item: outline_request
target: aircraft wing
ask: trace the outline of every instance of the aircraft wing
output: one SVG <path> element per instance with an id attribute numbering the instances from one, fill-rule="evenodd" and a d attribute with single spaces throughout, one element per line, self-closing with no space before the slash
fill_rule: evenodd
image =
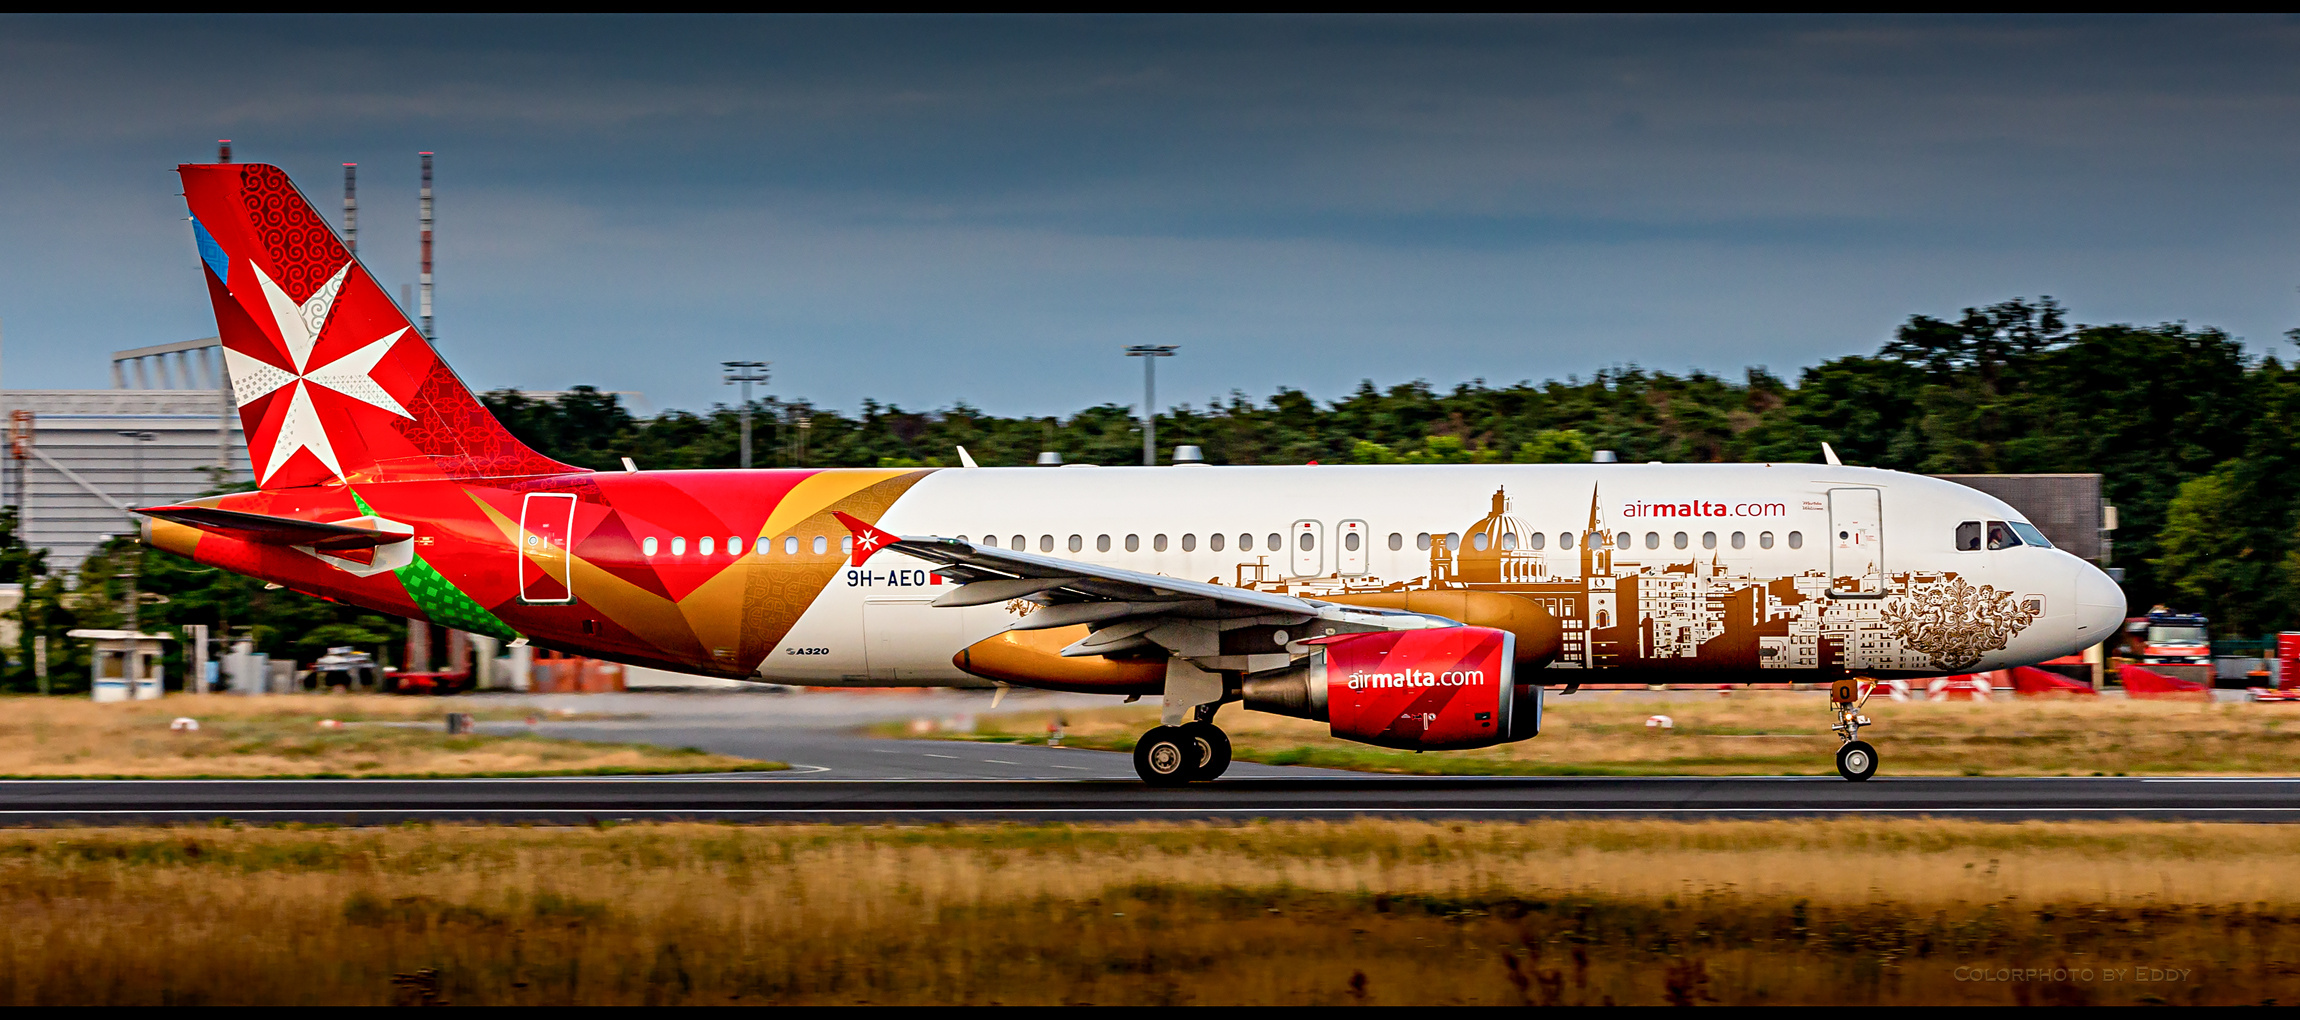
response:
<path id="1" fill-rule="evenodd" d="M 962 583 L 933 602 L 935 606 L 954 607 L 1026 599 L 1044 606 L 1013 626 L 1018 630 L 1042 629 L 1147 616 L 1213 619 L 1267 615 L 1316 616 L 1327 604 L 1290 596 L 1151 574 L 945 538 L 897 536 L 843 513 L 834 514 L 854 535 L 853 565 L 858 566 L 880 551 L 890 550 L 940 565 L 943 574 Z"/>

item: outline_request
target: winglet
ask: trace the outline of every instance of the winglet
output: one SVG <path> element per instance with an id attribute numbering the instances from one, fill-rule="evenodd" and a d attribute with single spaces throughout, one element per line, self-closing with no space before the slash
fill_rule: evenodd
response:
<path id="1" fill-rule="evenodd" d="M 1821 443 L 1826 465 L 1832 466 L 1842 466 L 1842 463 L 1838 456 L 1829 443 L 1825 442 Z"/>
<path id="2" fill-rule="evenodd" d="M 958 456 L 964 468 L 975 468 L 979 466 L 963 446 L 956 446 Z"/>
<path id="3" fill-rule="evenodd" d="M 854 538 L 850 566 L 860 567 L 875 553 L 900 541 L 899 537 L 843 512 L 833 511 L 833 516 L 852 533 Z"/>

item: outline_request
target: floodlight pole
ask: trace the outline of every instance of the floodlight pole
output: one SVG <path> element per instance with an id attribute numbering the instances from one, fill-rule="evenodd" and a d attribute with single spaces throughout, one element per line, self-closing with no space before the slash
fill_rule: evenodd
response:
<path id="1" fill-rule="evenodd" d="M 140 519 L 131 514 L 129 519 L 137 530 L 132 534 L 127 569 L 127 617 L 128 647 L 123 674 L 129 700 L 136 699 L 140 645 L 140 571 L 142 552 Z M 119 435 L 131 441 L 134 503 L 139 506 L 143 503 L 143 450 L 146 443 L 156 439 L 156 433 L 148 431 L 119 431 Z"/>
<path id="2" fill-rule="evenodd" d="M 742 469 L 752 468 L 752 414 L 750 388 L 752 383 L 765 383 L 769 380 L 768 363 L 751 361 L 728 361 L 722 363 L 724 371 L 723 382 L 730 384 L 739 384 L 741 395 L 740 415 L 741 429 L 740 452 Z"/>
<path id="3" fill-rule="evenodd" d="M 1143 460 L 1144 466 L 1155 466 L 1157 462 L 1157 448 L 1155 430 L 1155 399 L 1154 370 L 1156 359 L 1173 356 L 1179 345 L 1136 345 L 1124 348 L 1126 356 L 1143 358 L 1145 367 L 1145 397 L 1143 405 L 1143 419 L 1144 433 Z"/>

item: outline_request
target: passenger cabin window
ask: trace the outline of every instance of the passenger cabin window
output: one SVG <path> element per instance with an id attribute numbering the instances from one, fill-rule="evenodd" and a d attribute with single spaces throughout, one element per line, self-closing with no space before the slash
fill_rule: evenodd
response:
<path id="1" fill-rule="evenodd" d="M 1313 549 L 1315 545 L 1315 535 L 1305 530 L 1298 538 L 1298 548 L 1303 551 L 1308 551 Z M 1348 536 L 1348 542 L 1351 549 L 1356 547 L 1357 537 L 1354 533 Z"/>
<path id="2" fill-rule="evenodd" d="M 1240 551 L 1251 551 L 1254 547 L 1253 536 L 1249 533 L 1243 533 L 1238 536 L 1238 541 L 1237 546 Z"/>
<path id="3" fill-rule="evenodd" d="M 1208 541 L 1208 547 L 1210 551 L 1219 552 L 1224 551 L 1226 544 L 1226 536 L 1220 533 L 1216 533 L 1209 536 Z"/>
<path id="4" fill-rule="evenodd" d="M 1027 537 L 1023 535 L 1015 535 L 1011 537 L 1009 548 L 1015 551 L 1025 551 L 1028 547 Z"/>
<path id="5" fill-rule="evenodd" d="M 1518 537 L 1513 533 L 1505 533 L 1501 540 L 1501 548 L 1506 551 L 1515 551 L 1518 547 Z"/>
<path id="6" fill-rule="evenodd" d="M 686 548 L 686 539 L 683 537 L 674 537 L 671 541 L 671 554 L 674 556 L 680 556 L 685 554 Z"/>
<path id="7" fill-rule="evenodd" d="M 1768 531 L 1766 532 L 1761 532 L 1758 538 L 1758 544 L 1761 549 L 1769 549 L 1773 547 L 1774 543 L 1774 537 L 1772 533 Z"/>
<path id="8" fill-rule="evenodd" d="M 1802 547 L 1803 543 L 1803 537 L 1801 531 L 1791 531 L 1787 536 L 1787 540 L 1789 548 L 1794 549 L 1798 549 Z"/>
<path id="9" fill-rule="evenodd" d="M 734 556 L 738 556 L 742 555 L 743 543 L 739 536 L 730 536 L 727 541 L 726 549 L 729 555 Z"/>
<path id="10" fill-rule="evenodd" d="M 1432 548 L 1432 537 L 1430 533 L 1418 533 L 1416 542 L 1418 550 L 1427 551 Z"/>
<path id="11" fill-rule="evenodd" d="M 1731 547 L 1735 549 L 1741 549 L 1745 548 L 1746 542 L 1746 536 L 1744 532 L 1737 532 L 1732 533 L 1730 540 Z"/>
<path id="12" fill-rule="evenodd" d="M 784 541 L 784 555 L 797 555 L 799 551 L 799 539 L 795 536 L 787 536 Z"/>
<path id="13" fill-rule="evenodd" d="M 1674 534 L 1672 541 L 1674 548 L 1682 550 L 1688 548 L 1689 544 L 1689 537 L 1687 533 L 1683 532 L 1678 532 Z"/>
<path id="14" fill-rule="evenodd" d="M 713 554 L 715 549 L 715 538 L 708 536 L 704 536 L 698 540 L 698 551 L 699 555 L 708 556 Z"/>
<path id="15" fill-rule="evenodd" d="M 1195 550 L 1197 543 L 1196 536 L 1192 533 L 1187 533 L 1182 536 L 1181 543 L 1181 549 L 1185 552 L 1190 552 Z"/>
<path id="16" fill-rule="evenodd" d="M 1474 551 L 1485 551 L 1488 547 L 1490 539 L 1487 533 L 1481 531 L 1471 536 L 1471 545 Z"/>
<path id="17" fill-rule="evenodd" d="M 1163 533 L 1154 535 L 1153 540 L 1153 551 L 1162 553 L 1166 551 L 1168 547 L 1168 537 Z"/>
<path id="18" fill-rule="evenodd" d="M 772 540 L 766 536 L 761 536 L 756 539 L 754 549 L 756 555 L 762 556 L 766 556 L 770 554 L 772 550 Z"/>
<path id="19" fill-rule="evenodd" d="M 1459 552 L 1462 547 L 1462 538 L 1460 533 L 1448 533 L 1445 537 L 1445 542 L 1447 550 L 1453 552 Z"/>
<path id="20" fill-rule="evenodd" d="M 651 536 L 645 538 L 642 543 L 642 549 L 643 555 L 651 557 L 657 555 L 659 547 L 659 543 L 656 537 Z"/>
<path id="21" fill-rule="evenodd" d="M 1658 533 L 1654 532 L 1649 532 L 1645 534 L 1644 544 L 1647 549 L 1655 549 L 1659 548 L 1660 542 L 1660 537 Z"/>
<path id="22" fill-rule="evenodd" d="M 1124 547 L 1127 552 L 1138 552 L 1140 548 L 1140 540 L 1138 535 L 1130 534 L 1125 537 L 1124 543 Z"/>
<path id="23" fill-rule="evenodd" d="M 1042 535 L 1039 542 L 1039 547 L 1042 552 L 1051 553 L 1054 549 L 1054 537 L 1051 535 Z"/>
<path id="24" fill-rule="evenodd" d="M 851 535 L 841 539 L 840 546 L 840 551 L 842 555 L 851 554 L 853 550 L 853 539 Z"/>
<path id="25" fill-rule="evenodd" d="M 1980 521 L 1968 521 L 1958 524 L 1955 530 L 1954 547 L 1955 551 L 1980 551 L 1982 547 L 1982 537 L 1983 527 Z"/>
<path id="26" fill-rule="evenodd" d="M 1108 534 L 1097 535 L 1096 544 L 1096 551 L 1102 553 L 1106 553 L 1110 551 L 1112 547 L 1112 539 Z"/>
<path id="27" fill-rule="evenodd" d="M 1388 548 L 1392 551 L 1401 551 L 1403 547 L 1403 537 L 1402 533 L 1390 533 L 1388 540 Z"/>
<path id="28" fill-rule="evenodd" d="M 1569 550 L 1574 548 L 1574 535 L 1570 532 L 1560 532 L 1558 542 L 1561 550 Z"/>
<path id="29" fill-rule="evenodd" d="M 994 535 L 985 535 L 981 543 L 988 548 L 997 548 L 999 544 L 998 536 Z M 963 542 L 963 535 L 961 539 Z"/>
<path id="30" fill-rule="evenodd" d="M 1537 551 L 1545 548 L 1547 543 L 1546 534 L 1537 532 L 1529 536 L 1530 548 Z"/>
<path id="31" fill-rule="evenodd" d="M 1718 540 L 1718 535 L 1714 532 L 1705 532 L 1702 537 L 1702 548 L 1709 550 L 1713 550 L 1717 548 Z"/>
<path id="32" fill-rule="evenodd" d="M 1266 536 L 1265 548 L 1274 552 L 1282 549 L 1283 545 L 1283 538 L 1281 534 L 1275 533 L 1271 533 Z"/>
<path id="33" fill-rule="evenodd" d="M 822 555 L 826 553 L 828 548 L 827 537 L 818 535 L 813 537 L 811 545 L 812 551 L 814 555 Z"/>
<path id="34" fill-rule="evenodd" d="M 1067 538 L 1067 550 L 1072 553 L 1077 553 L 1083 551 L 1083 539 L 1081 535 L 1073 534 Z"/>
<path id="35" fill-rule="evenodd" d="M 1344 538 L 1345 551 L 1357 551 L 1362 544 L 1360 535 L 1353 531 L 1346 534 Z M 1305 535 L 1305 544 L 1310 541 L 1309 535 Z M 1304 548 L 1308 548 L 1307 543 Z"/>
<path id="36" fill-rule="evenodd" d="M 1616 549 L 1627 550 L 1633 548 L 1633 537 L 1631 533 L 1625 531 L 1617 534 L 1615 545 Z"/>

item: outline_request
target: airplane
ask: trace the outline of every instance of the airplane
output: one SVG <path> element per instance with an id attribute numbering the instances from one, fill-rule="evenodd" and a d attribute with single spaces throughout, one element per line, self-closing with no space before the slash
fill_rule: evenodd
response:
<path id="1" fill-rule="evenodd" d="M 1537 736 L 1548 691 L 1604 681 L 1828 684 L 1840 775 L 1859 782 L 1878 769 L 1862 708 L 1881 683 L 2004 668 L 2074 654 L 2115 634 L 2126 613 L 2122 590 L 2098 568 L 2054 547 L 2021 513 L 1992 496 L 1940 479 L 1836 463 L 1475 465 L 1034 467 L 705 470 L 590 470 L 557 462 L 520 443 L 481 404 L 280 168 L 261 164 L 184 164 L 178 170 L 259 488 L 140 510 L 150 545 L 314 596 L 578 655 L 718 677 L 818 686 L 1011 686 L 1162 700 L 1161 721 L 1136 743 L 1134 763 L 1146 783 L 1174 786 L 1221 776 L 1231 749 L 1215 717 L 1226 706 L 1322 721 L 1340 738 L 1407 750 L 1471 749 Z"/>

